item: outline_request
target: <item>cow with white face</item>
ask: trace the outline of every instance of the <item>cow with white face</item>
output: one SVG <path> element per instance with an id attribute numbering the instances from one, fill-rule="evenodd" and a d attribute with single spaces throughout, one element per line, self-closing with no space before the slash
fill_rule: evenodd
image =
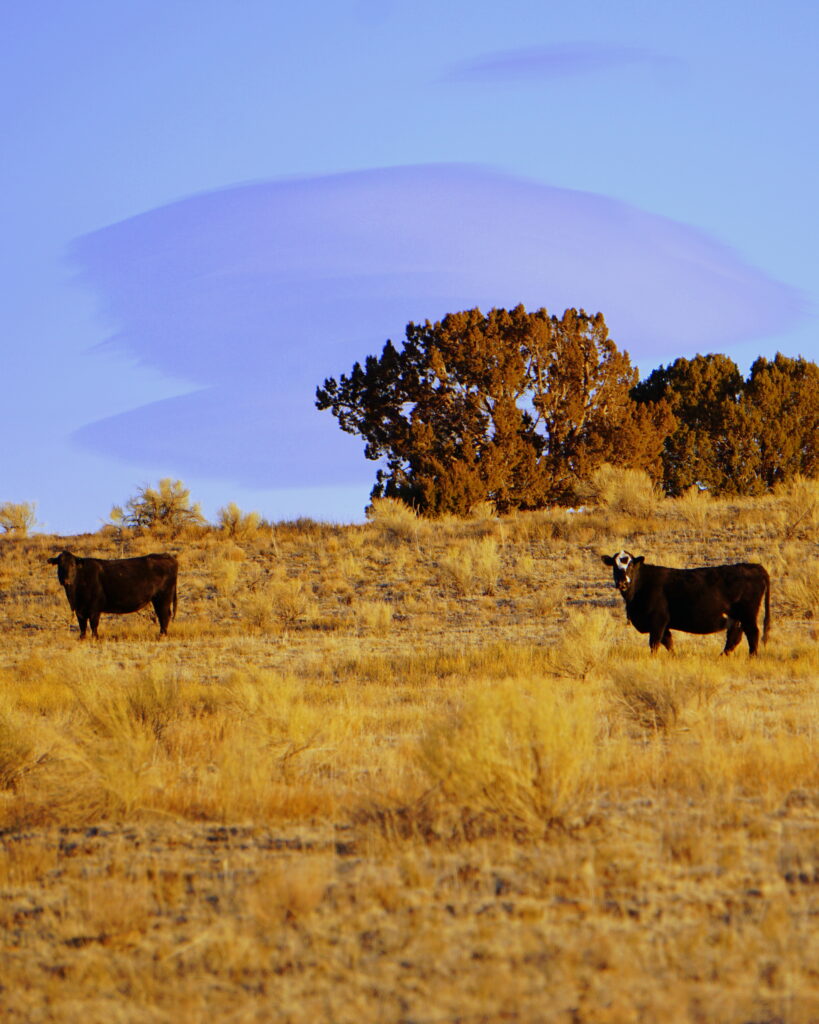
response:
<path id="1" fill-rule="evenodd" d="M 724 655 L 734 650 L 745 633 L 751 656 L 757 653 L 760 633 L 756 620 L 763 600 L 765 604 L 763 642 L 767 641 L 770 622 L 770 579 L 764 567 L 754 562 L 686 569 L 678 569 L 646 563 L 643 558 L 622 550 L 611 556 L 602 556 L 603 563 L 613 569 L 614 584 L 623 596 L 628 620 L 640 633 L 648 633 L 651 652 L 655 653 L 661 644 L 671 651 L 673 643 L 671 629 L 696 634 L 708 634 L 726 631 Z"/>
<path id="2" fill-rule="evenodd" d="M 612 564 L 614 569 L 614 579 L 615 585 L 621 592 L 625 594 L 632 582 L 632 578 L 634 571 L 633 566 L 637 566 L 644 561 L 643 557 L 635 558 L 628 552 L 622 550 L 613 556 L 611 562 L 607 561 L 607 556 L 604 556 L 603 560 L 605 564 Z M 631 573 L 628 571 L 631 567 Z"/>

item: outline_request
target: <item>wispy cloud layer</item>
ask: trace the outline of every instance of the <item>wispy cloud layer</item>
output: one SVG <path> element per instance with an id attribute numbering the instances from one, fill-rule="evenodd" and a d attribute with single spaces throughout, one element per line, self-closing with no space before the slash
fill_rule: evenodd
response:
<path id="1" fill-rule="evenodd" d="M 183 472 L 231 478 L 250 487 L 354 483 L 373 476 L 357 440 L 340 433 L 334 419 L 312 408 L 316 384 L 380 349 L 387 336 L 399 341 L 408 320 L 436 319 L 455 309 L 517 305 L 560 312 L 569 305 L 603 311 L 616 342 L 649 365 L 696 350 L 719 349 L 785 328 L 798 320 L 801 300 L 795 292 L 743 263 L 732 251 L 695 229 L 600 196 L 536 184 L 472 166 L 404 167 L 241 186 L 190 198 L 80 238 L 72 252 L 82 280 L 96 292 L 116 332 L 107 344 L 167 373 L 196 382 L 202 389 L 87 425 L 76 437 L 83 446 L 120 459 L 174 464 Z"/>
<path id="2" fill-rule="evenodd" d="M 658 69 L 666 69 L 680 65 L 679 60 L 641 48 L 590 43 L 564 43 L 490 52 L 456 64 L 449 68 L 441 78 L 446 82 L 463 82 L 488 83 L 546 81 L 573 75 L 580 75 L 637 65 Z"/>

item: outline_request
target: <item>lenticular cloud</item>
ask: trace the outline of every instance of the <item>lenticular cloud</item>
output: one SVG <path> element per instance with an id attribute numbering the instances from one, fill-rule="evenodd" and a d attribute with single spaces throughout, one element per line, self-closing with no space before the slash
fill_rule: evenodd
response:
<path id="1" fill-rule="evenodd" d="M 560 313 L 570 305 L 604 313 L 614 340 L 637 360 L 657 362 L 699 350 L 720 349 L 788 327 L 798 318 L 797 293 L 743 263 L 731 250 L 689 227 L 600 196 L 530 182 L 464 165 L 388 169 L 239 186 L 182 200 L 80 238 L 71 252 L 82 281 L 93 289 L 116 332 L 105 344 L 168 374 L 196 382 L 201 389 L 86 425 L 77 435 L 78 443 L 95 451 L 129 461 L 171 463 L 181 471 L 226 478 L 251 487 L 280 487 L 361 482 L 374 475 L 357 439 L 342 435 L 332 417 L 313 408 L 315 386 L 379 349 L 389 336 L 398 343 L 409 320 L 437 319 L 460 308 L 524 305 Z"/>

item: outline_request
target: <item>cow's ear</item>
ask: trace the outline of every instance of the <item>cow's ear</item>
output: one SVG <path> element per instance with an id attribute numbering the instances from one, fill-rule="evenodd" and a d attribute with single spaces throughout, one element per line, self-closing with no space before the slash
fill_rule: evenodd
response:
<path id="1" fill-rule="evenodd" d="M 611 566 L 615 565 L 615 560 L 613 556 L 603 555 L 601 558 L 604 565 Z"/>
<path id="2" fill-rule="evenodd" d="M 632 559 L 632 566 L 638 566 L 644 562 L 644 556 L 639 556 Z"/>
<path id="3" fill-rule="evenodd" d="M 59 558 L 57 557 L 52 557 L 47 560 L 48 565 L 49 564 L 56 565 L 59 563 Z"/>

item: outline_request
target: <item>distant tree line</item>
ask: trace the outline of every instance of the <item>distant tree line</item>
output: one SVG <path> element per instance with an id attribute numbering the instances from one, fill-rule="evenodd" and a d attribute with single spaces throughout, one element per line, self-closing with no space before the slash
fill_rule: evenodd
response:
<path id="1" fill-rule="evenodd" d="M 809 360 L 778 355 L 771 361 L 759 356 L 745 380 L 734 362 L 725 355 L 711 354 L 688 360 L 681 357 L 668 366 L 658 368 L 632 390 L 634 400 L 649 404 L 663 400 L 670 404 L 676 425 L 664 441 L 662 455 L 664 491 L 677 496 L 697 482 L 715 494 L 755 495 L 763 493 L 796 476 L 815 477 L 819 471 L 819 367 Z"/>
<path id="2" fill-rule="evenodd" d="M 492 500 L 500 512 L 580 502 L 592 475 L 604 463 L 645 471 L 668 495 L 679 495 L 695 483 L 715 494 L 759 494 L 796 475 L 816 475 L 819 422 L 819 368 L 813 362 L 779 355 L 771 362 L 759 357 L 745 380 L 732 360 L 720 354 L 678 360 L 639 381 L 639 374 L 609 336 L 603 315 L 568 308 L 560 318 L 542 309 L 529 313 L 520 305 L 512 309 L 472 310 L 446 315 L 440 322 L 410 323 L 400 349 L 388 339 L 380 356 L 369 356 L 338 379 L 328 377 L 316 391 L 317 408 L 330 410 L 343 430 L 364 438 L 366 458 L 386 460 L 378 471 L 372 497 L 396 497 L 428 514 L 464 514 L 479 501 Z"/>

